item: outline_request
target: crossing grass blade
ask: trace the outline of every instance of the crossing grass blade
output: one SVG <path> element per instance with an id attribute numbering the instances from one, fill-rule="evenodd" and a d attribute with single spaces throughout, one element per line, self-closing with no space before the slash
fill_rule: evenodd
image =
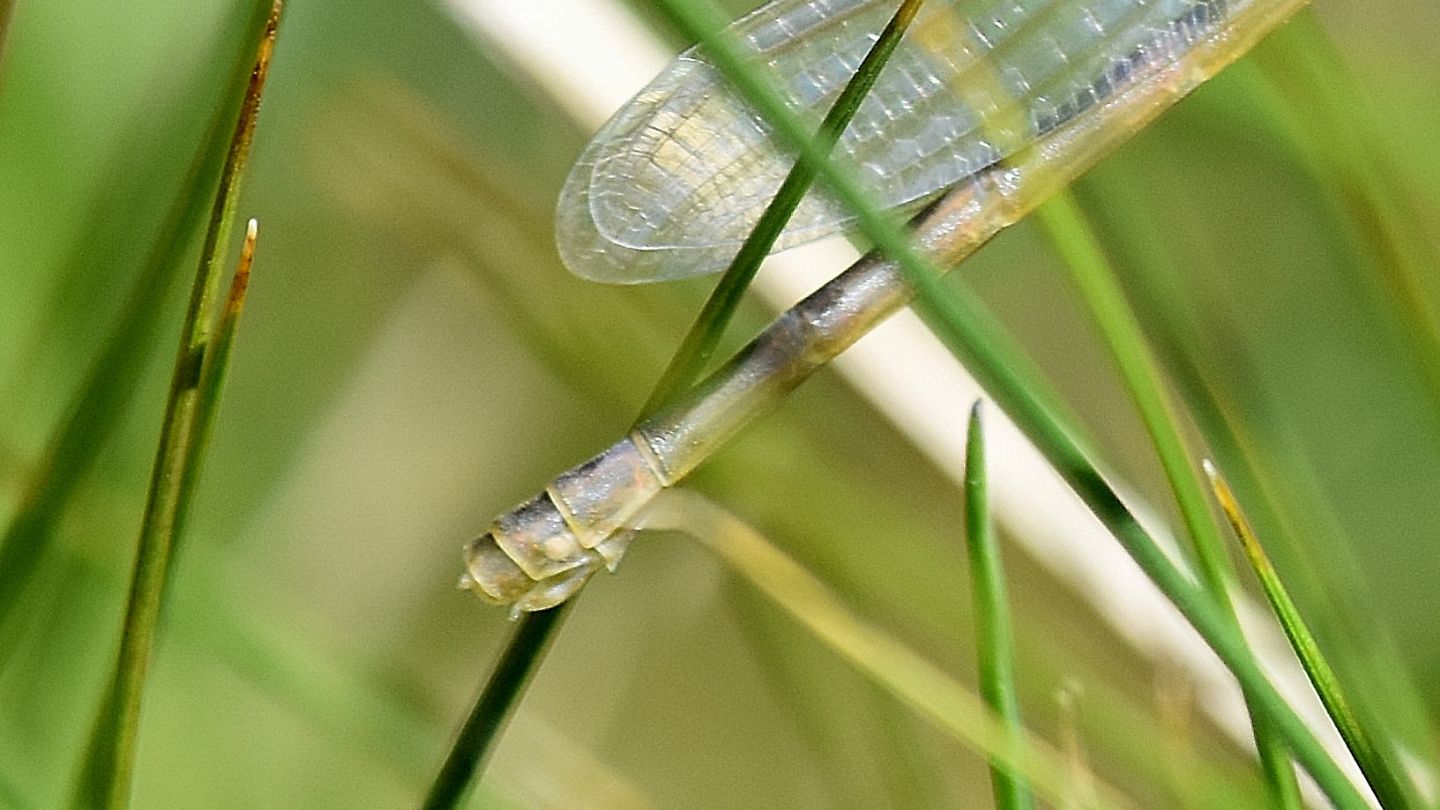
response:
<path id="1" fill-rule="evenodd" d="M 270 7 L 270 0 L 255 0 L 237 7 L 232 29 L 242 31 L 241 49 L 234 58 L 223 57 L 230 67 L 224 98 L 233 101 L 220 106 L 193 157 L 179 191 L 152 240 L 146 258 L 118 320 L 96 356 L 25 487 L 18 510 L 0 538 L 0 670 L 8 664 L 20 631 L 18 611 L 59 519 L 116 428 L 141 375 L 163 322 L 165 295 L 178 279 L 180 266 L 198 230 L 226 156 L 238 104 L 252 70 L 256 46 L 262 36 Z M 111 266 L 117 260 L 107 246 L 84 241 L 73 254 L 67 273 L 122 272 L 126 268 Z M 106 199 L 107 206 L 118 209 L 127 203 L 124 188 L 117 188 L 114 200 Z M 223 55 L 236 46 L 224 41 L 216 47 Z"/>
<path id="2" fill-rule="evenodd" d="M 980 402 L 975 402 L 968 423 L 964 488 L 966 543 L 968 553 L 975 621 L 977 625 L 976 642 L 981 697 L 1012 734 L 1019 734 L 1021 725 L 1014 668 L 1013 640 L 1004 573 L 989 507 L 988 480 Z M 991 778 L 997 810 L 1031 810 L 1035 802 L 1025 781 L 997 759 L 991 759 Z"/>
<path id="3" fill-rule="evenodd" d="M 461 803 L 568 613 L 574 602 L 573 598 L 552 609 L 523 616 L 451 746 L 423 803 L 424 810 L 445 810 Z M 817 166 L 807 161 L 798 161 L 788 174 L 774 198 L 740 248 L 650 394 L 635 421 L 642 420 L 700 377 L 757 270 L 815 179 Z M 827 153 L 834 147 L 918 11 L 922 0 L 904 0 L 824 119 L 816 137 Z"/>
<path id="4" fill-rule="evenodd" d="M 1340 685 L 1338 679 L 1270 561 L 1227 482 L 1212 462 L 1205 460 L 1204 468 L 1216 498 L 1241 544 L 1274 612 L 1323 705 L 1384 809 L 1412 807 L 1409 796 L 1387 758 L 1353 710 Z"/>
<path id="5" fill-rule="evenodd" d="M 1109 260 L 1077 203 L 1068 191 L 1056 196 L 1037 211 L 1035 215 L 1050 237 L 1101 334 L 1147 430 L 1181 512 L 1195 554 L 1204 587 L 1237 632 L 1239 628 L 1229 591 L 1233 575 L 1224 546 L 1185 444 L 1176 408 L 1166 388 L 1159 364 L 1149 350 L 1142 329 L 1123 292 Z M 1250 708 L 1255 739 L 1273 804 L 1286 810 L 1299 810 L 1301 804 L 1298 783 L 1284 746 L 1264 718 Z"/>
<path id="6" fill-rule="evenodd" d="M 577 600 L 577 596 L 550 610 L 528 613 L 518 621 L 517 626 L 449 750 L 421 806 L 426 810 L 442 810 L 459 806 L 468 794 L 493 749 L 495 743 L 569 611 Z"/>
<path id="7" fill-rule="evenodd" d="M 76 805 L 118 810 L 129 806 L 143 693 L 155 644 L 156 628 L 169 579 L 168 575 L 203 457 L 253 260 L 256 231 L 252 220 L 228 296 L 222 301 L 219 272 L 238 198 L 277 33 L 283 3 L 275 0 L 271 6 L 227 151 L 182 329 L 138 543 L 116 664 L 84 757 L 76 786 Z M 215 310 L 224 306 L 217 320 Z"/>
<path id="8" fill-rule="evenodd" d="M 1132 803 L 1123 793 L 1097 778 L 1082 787 L 1060 752 L 1024 732 L 1020 726 L 986 709 L 985 702 L 896 638 L 851 612 L 838 595 L 740 519 L 697 493 L 682 488 L 663 491 L 643 517 L 644 528 L 686 533 L 704 544 L 741 577 L 792 616 L 840 656 L 952 738 L 996 758 L 1008 770 L 1023 775 L 1056 806 L 1070 806 L 1076 797 L 1093 796 L 1081 806 L 1128 807 Z"/>
<path id="9" fill-rule="evenodd" d="M 642 421 L 695 381 L 707 366 L 725 329 L 759 268 L 815 180 L 813 165 L 801 160 L 794 165 L 723 275 L 659 380 L 636 421 Z M 832 151 L 915 16 L 923 0 L 905 0 L 884 29 L 823 120 L 815 136 L 816 148 L 828 155 Z"/>
<path id="10" fill-rule="evenodd" d="M 1277 33 L 1276 47 L 1261 54 L 1257 92 L 1267 93 L 1271 106 L 1287 120 L 1287 133 L 1308 170 L 1325 181 L 1320 186 L 1341 225 L 1341 234 L 1353 243 L 1365 286 L 1378 292 L 1393 313 L 1436 410 L 1440 414 L 1440 317 L 1433 274 L 1440 261 L 1440 248 L 1417 213 L 1428 206 L 1412 196 L 1408 179 L 1390 154 L 1368 101 L 1313 12 L 1298 14 L 1292 25 Z"/>
<path id="11" fill-rule="evenodd" d="M 1263 369 L 1266 340 L 1242 324 L 1252 309 L 1254 285 L 1247 273 L 1224 274 L 1219 288 L 1203 279 L 1205 265 L 1225 262 L 1200 209 L 1175 204 L 1179 198 L 1125 193 L 1150 184 L 1184 187 L 1183 169 L 1151 159 L 1111 161 L 1099 175 L 1082 181 L 1079 196 L 1091 221 L 1099 227 L 1107 250 L 1126 268 L 1126 291 L 1138 312 L 1163 314 L 1144 323 L 1190 417 L 1247 502 L 1247 513 L 1262 535 L 1279 542 L 1269 549 L 1288 570 L 1290 589 L 1306 608 L 1310 623 L 1351 642 L 1331 651 L 1335 665 L 1370 688 L 1356 697 L 1384 715 L 1385 727 L 1413 751 L 1434 751 L 1430 727 L 1409 670 L 1381 618 L 1352 545 L 1360 538 L 1342 529 L 1337 502 L 1325 493 L 1321 474 L 1302 447 L 1300 422 L 1280 404 L 1287 396 L 1273 366 Z M 1189 110 L 1190 117 L 1231 118 L 1232 136 L 1249 137 L 1256 126 L 1264 128 L 1276 153 L 1261 160 L 1301 168 L 1293 194 L 1315 194 L 1319 232 L 1336 235 L 1333 265 L 1311 268 L 1306 259 L 1277 257 L 1273 270 L 1281 274 L 1286 263 L 1306 274 L 1321 273 L 1346 286 L 1345 294 L 1385 302 L 1380 257 L 1359 244 L 1353 213 L 1333 200 L 1331 171 L 1308 141 L 1316 135 L 1294 121 L 1294 109 L 1308 107 L 1311 94 L 1329 92 L 1322 87 L 1274 86 L 1260 67 L 1298 49 L 1330 47 L 1315 26 L 1291 24 L 1221 76 L 1204 104 L 1212 104 L 1223 92 L 1231 98 L 1214 109 Z M 1381 305 L 1366 312 L 1371 336 L 1407 330 L 1396 308 Z M 1290 364 L 1294 348 L 1272 353 L 1272 362 Z M 1383 144 L 1376 142 L 1371 161 L 1383 158 Z M 1171 122 L 1172 133 L 1185 129 L 1187 122 Z M 1296 17 L 1299 24 L 1314 16 L 1309 10 Z M 1205 358 L 1224 358 L 1218 366 L 1207 366 Z M 1332 79 L 1343 84 L 1354 81 L 1338 75 Z"/>
<path id="12" fill-rule="evenodd" d="M 204 452 L 207 447 L 228 372 L 235 338 L 246 299 L 258 236 L 258 222 L 252 218 L 248 223 L 237 262 L 218 322 L 203 348 L 204 356 L 196 393 L 195 410 L 188 443 L 193 449 L 178 486 L 175 525 L 183 528 L 190 507 L 194 502 L 194 492 L 198 481 Z M 172 567 L 175 557 L 173 553 L 170 558 Z"/>
<path id="13" fill-rule="evenodd" d="M 917 293 L 916 308 L 938 335 L 996 398 L 1153 581 L 1179 609 L 1254 698 L 1257 708 L 1275 724 L 1295 755 L 1337 807 L 1363 809 L 1365 801 L 1251 659 L 1244 640 L 1211 596 L 1193 585 L 1156 544 L 1093 465 L 1071 429 L 1061 423 L 1054 398 L 982 307 L 961 291 L 947 293 L 939 286 L 937 269 L 910 245 L 898 220 L 869 206 L 865 193 L 849 175 L 832 166 L 821 151 L 812 147 L 809 134 L 770 86 L 744 68 L 744 58 L 736 45 L 719 34 L 726 17 L 713 3 L 661 0 L 657 7 L 679 28 L 702 43 L 715 65 L 772 126 L 783 142 L 813 164 L 831 191 L 856 214 L 859 229 L 898 264 Z"/>

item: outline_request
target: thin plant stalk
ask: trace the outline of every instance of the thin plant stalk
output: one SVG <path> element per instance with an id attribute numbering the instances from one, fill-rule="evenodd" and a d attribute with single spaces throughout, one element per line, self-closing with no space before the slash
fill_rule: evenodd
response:
<path id="1" fill-rule="evenodd" d="M 662 491 L 640 517 L 644 529 L 680 532 L 699 540 L 742 578 L 793 617 L 841 657 L 952 738 L 991 755 L 1015 773 L 1021 773 L 1055 806 L 1106 807 L 1129 807 L 1132 803 L 1122 792 L 1092 775 L 1079 776 L 1060 751 L 987 709 L 985 701 L 888 632 L 855 615 L 831 589 L 742 520 L 696 492 L 681 488 Z"/>
<path id="2" fill-rule="evenodd" d="M 1364 595 L 1365 587 L 1356 580 L 1360 567 L 1339 530 L 1330 500 L 1320 490 L 1311 465 L 1298 455 L 1293 424 L 1273 413 L 1275 391 L 1266 392 L 1272 381 L 1260 374 L 1231 335 L 1201 325 L 1234 321 L 1233 302 L 1227 294 L 1207 296 L 1191 289 L 1186 307 L 1172 308 L 1167 318 L 1146 323 L 1147 332 L 1155 331 L 1151 349 L 1164 352 L 1161 361 L 1201 432 L 1226 457 L 1249 460 L 1228 469 L 1231 477 L 1244 473 L 1249 490 L 1264 493 L 1248 510 L 1253 519 L 1259 506 L 1277 536 L 1294 542 L 1302 537 L 1307 550 L 1324 549 L 1324 572 L 1330 598 L 1311 603 L 1309 620 L 1315 622 L 1314 610 L 1325 610 L 1329 621 L 1368 635 L 1363 655 L 1371 661 L 1364 674 L 1371 688 L 1366 691 L 1387 705 L 1387 720 L 1398 720 L 1397 710 L 1417 719 L 1424 716 L 1416 689 L 1385 633 L 1374 630 L 1374 606 Z M 1125 252 L 1137 273 L 1133 278 L 1151 280 L 1164 275 L 1158 269 L 1173 260 L 1165 231 L 1186 225 L 1187 217 L 1166 224 L 1142 203 L 1115 210 L 1112 199 L 1104 210 L 1108 219 L 1129 221 L 1122 238 L 1107 242 L 1107 248 Z M 1224 354 L 1225 392 L 1195 365 L 1194 352 Z M 1428 724 L 1419 721 L 1406 729 L 1408 741 L 1430 750 Z M 1274 93 L 1250 90 L 1246 91 L 1261 98 L 1267 117 L 1284 117 Z M 1319 588 L 1320 571 L 1303 556 L 1294 559 L 1311 588 Z M 1137 182 L 1139 177 L 1113 164 L 1107 173 L 1114 183 Z M 1154 298 L 1158 293 L 1150 282 L 1126 289 L 1130 295 Z M 1327 218 L 1337 233 L 1347 230 L 1342 212 L 1336 207 Z M 1236 80 L 1252 76 L 1257 70 L 1253 60 L 1237 65 Z M 1294 26 L 1287 26 L 1281 38 L 1291 39 Z M 1094 221 L 1100 208 L 1086 206 Z"/>
<path id="3" fill-rule="evenodd" d="M 812 146 L 805 127 L 764 80 L 748 71 L 739 48 L 718 32 L 725 24 L 725 16 L 712 2 L 660 0 L 656 6 L 675 27 L 702 43 L 716 68 L 756 107 L 787 146 L 796 150 L 803 160 L 815 163 L 828 188 L 855 213 L 861 231 L 897 262 L 917 294 L 916 309 L 936 333 L 1025 431 L 1055 468 L 1244 685 L 1253 692 L 1258 707 L 1277 727 L 1296 756 L 1337 808 L 1365 808 L 1365 801 L 1254 662 L 1240 633 L 1226 619 L 1223 610 L 1168 558 L 1096 469 L 1070 429 L 1060 423 L 1053 398 L 985 309 L 963 291 L 947 292 L 939 283 L 939 270 L 910 244 L 896 215 L 875 210 L 857 182 Z"/>
<path id="4" fill-rule="evenodd" d="M 246 299 L 258 236 L 258 221 L 252 218 L 248 222 L 240 253 L 217 325 L 205 346 L 201 373 L 198 385 L 190 443 L 194 448 L 195 460 L 186 467 L 179 483 L 175 524 L 184 527 L 189 508 L 194 502 L 194 490 L 199 478 L 203 451 L 207 448 L 229 368 L 234 341 Z M 176 559 L 172 553 L 171 564 Z"/>
<path id="5" fill-rule="evenodd" d="M 1434 408 L 1440 408 L 1440 312 L 1436 308 L 1433 269 L 1440 260 L 1440 251 L 1415 212 L 1426 207 L 1408 198 L 1408 182 L 1392 160 L 1366 94 L 1361 91 L 1314 11 L 1299 14 L 1280 36 L 1277 54 L 1256 60 L 1272 106 L 1294 121 L 1293 130 L 1314 173 L 1327 181 L 1324 185 L 1332 204 L 1340 209 L 1363 252 L 1379 258 L 1368 281 L 1378 285 L 1402 327 L 1399 334 L 1410 346 Z"/>
<path id="6" fill-rule="evenodd" d="M 449 750 L 422 804 L 423 810 L 441 810 L 457 807 L 469 792 L 477 774 L 483 770 L 495 743 L 564 620 L 577 600 L 577 596 L 552 609 L 527 614 L 521 619 Z"/>
<path id="7" fill-rule="evenodd" d="M 1228 483 L 1211 461 L 1205 460 L 1204 468 L 1216 498 L 1241 544 L 1278 621 L 1327 712 L 1377 797 L 1382 807 L 1403 809 L 1411 806 L 1409 796 L 1384 754 L 1356 715 L 1337 678 L 1259 541 Z"/>
<path id="8" fill-rule="evenodd" d="M 225 160 L 182 330 L 141 528 L 115 669 L 79 775 L 77 804 L 118 810 L 128 806 L 131 793 L 140 711 L 170 566 L 197 471 L 203 457 L 204 439 L 211 417 L 203 413 L 205 403 L 213 410 L 226 361 L 210 342 L 216 326 L 215 310 L 221 303 L 219 291 L 221 252 L 230 228 L 274 46 L 282 5 L 281 0 L 274 0 Z M 225 308 L 232 331 L 239 309 L 253 256 L 255 229 L 251 227 L 241 257 L 236 292 Z"/>
<path id="9" fill-rule="evenodd" d="M 638 422 L 651 415 L 677 394 L 690 386 L 707 366 L 744 293 L 816 178 L 811 164 L 801 161 L 794 165 L 716 286 L 643 407 Z M 904 0 L 824 118 L 815 136 L 816 149 L 830 154 L 918 11 L 923 0 Z"/>
<path id="10" fill-rule="evenodd" d="M 457 806 L 484 765 L 493 746 L 574 602 L 573 598 L 558 607 L 523 615 L 445 758 L 422 806 L 427 810 L 441 810 Z M 813 163 L 797 162 L 715 288 L 635 420 L 640 421 L 696 379 L 706 366 L 749 283 L 816 177 Z M 843 132 L 924 0 L 905 0 L 824 118 L 817 135 L 828 154 Z"/>
<path id="11" fill-rule="evenodd" d="M 975 620 L 977 625 L 976 646 L 981 698 L 1017 739 L 1022 729 L 1014 671 L 1014 642 L 1003 567 L 989 507 L 988 480 L 980 402 L 975 402 L 968 424 L 964 481 L 964 517 Z M 993 757 L 990 762 L 992 786 L 997 810 L 1031 810 L 1035 804 L 1026 780 Z"/>
<path id="12" fill-rule="evenodd" d="M 1062 258 L 1071 279 L 1086 303 L 1145 426 L 1182 515 L 1195 552 L 1202 584 L 1234 627 L 1240 629 L 1229 592 L 1233 576 L 1222 539 L 1183 438 L 1178 413 L 1162 382 L 1164 378 L 1158 363 L 1148 349 L 1144 333 L 1117 280 L 1115 272 L 1071 193 L 1062 191 L 1035 213 Z M 1288 810 L 1299 810 L 1301 803 L 1298 783 L 1284 746 L 1264 718 L 1257 715 L 1247 694 L 1255 741 L 1274 806 Z"/>
<path id="13" fill-rule="evenodd" d="M 164 295 L 200 225 L 215 176 L 220 173 L 236 113 L 228 102 L 210 125 L 142 267 L 118 322 L 91 366 L 28 481 L 19 508 L 0 539 L 0 670 L 6 666 L 15 647 L 13 637 L 19 630 L 17 613 L 57 521 L 114 429 L 145 364 L 146 353 L 136 347 L 149 347 L 159 326 Z M 245 51 L 226 87 L 225 99 L 241 99 L 253 67 L 253 57 L 271 6 L 267 0 L 254 0 L 244 13 Z"/>

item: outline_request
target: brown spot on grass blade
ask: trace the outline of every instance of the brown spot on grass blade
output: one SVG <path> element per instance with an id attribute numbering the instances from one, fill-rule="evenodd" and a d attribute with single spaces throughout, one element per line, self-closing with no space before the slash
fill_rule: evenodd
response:
<path id="1" fill-rule="evenodd" d="M 202 251 L 200 277 L 192 292 L 191 304 L 184 333 L 194 348 L 203 345 L 212 322 L 210 312 L 216 297 L 214 292 L 218 279 L 217 266 L 223 254 L 223 246 L 228 244 L 241 184 L 248 159 L 261 102 L 271 63 L 284 0 L 274 0 L 251 72 L 224 165 Z"/>
<path id="2" fill-rule="evenodd" d="M 197 391 L 196 403 L 188 440 L 194 459 L 186 469 L 180 483 L 179 503 L 177 509 L 177 525 L 183 526 L 189 507 L 194 501 L 194 488 L 198 482 L 201 457 L 208 442 L 228 371 L 234 341 L 247 292 L 258 236 L 258 222 L 253 218 L 248 221 L 245 236 L 223 309 L 212 335 L 201 352 L 203 360 L 196 385 Z"/>
<path id="3" fill-rule="evenodd" d="M 1351 707 L 1341 688 L 1338 680 L 1264 550 L 1229 485 L 1213 463 L 1206 458 L 1203 466 L 1215 496 L 1234 531 L 1286 636 L 1326 710 L 1382 806 L 1388 810 L 1412 806 L 1407 792 L 1387 760 Z"/>
<path id="4" fill-rule="evenodd" d="M 225 311 L 221 318 L 232 320 L 237 319 L 243 308 L 250 277 L 258 235 L 258 221 L 252 218 L 248 221 L 246 233 L 227 298 Z M 224 324 L 222 319 L 222 333 Z"/>

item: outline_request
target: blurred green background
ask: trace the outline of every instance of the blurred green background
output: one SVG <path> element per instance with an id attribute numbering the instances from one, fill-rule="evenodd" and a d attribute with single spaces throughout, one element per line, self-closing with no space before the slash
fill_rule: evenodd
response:
<path id="1" fill-rule="evenodd" d="M 706 292 L 706 280 L 642 288 L 602 288 L 568 276 L 552 248 L 552 200 L 586 136 L 518 70 L 433 3 L 292 1 L 283 26 L 241 211 L 262 221 L 256 271 L 199 499 L 178 559 L 142 724 L 136 807 L 415 806 L 509 627 L 505 614 L 454 589 L 461 544 L 501 511 L 623 432 Z M 1408 311 L 1434 311 L 1440 218 L 1439 6 L 1395 0 L 1353 5 L 1321 0 L 1314 11 L 1182 104 L 1077 186 L 1194 422 L 1231 475 L 1281 568 L 1364 709 L 1420 756 L 1429 756 L 1440 670 L 1435 584 L 1440 571 L 1440 389 L 1430 385 L 1435 343 Z M 638 542 L 620 575 L 594 581 L 554 647 L 472 803 L 500 807 L 988 807 L 983 760 L 930 729 L 685 539 Z M 10 521 L 133 286 L 219 97 L 240 37 L 228 2 L 18 2 L 0 84 L 0 520 Z M 823 373 L 703 470 L 695 481 L 843 593 L 851 605 L 967 682 L 974 681 L 957 491 L 839 378 Z M 53 807 L 66 796 L 113 652 L 190 260 L 169 283 L 144 288 L 164 304 L 155 332 L 129 348 L 141 382 L 103 416 L 112 429 L 48 539 L 0 638 L 0 806 Z M 1086 601 L 1017 552 L 1009 554 L 1027 721 L 1147 806 L 1236 806 L 1259 797 L 1253 766 L 1190 705 L 1182 673 L 1155 671 L 1106 628 Z M 1039 229 L 1023 224 L 1002 235 L 952 281 L 978 289 L 1050 373 L 1119 471 L 1162 509 L 1169 501 L 1139 425 Z M 1406 299 L 1394 268 L 1419 269 L 1422 286 Z M 753 306 L 736 332 L 752 333 L 768 314 Z M 957 432 L 969 403 L 953 403 Z"/>

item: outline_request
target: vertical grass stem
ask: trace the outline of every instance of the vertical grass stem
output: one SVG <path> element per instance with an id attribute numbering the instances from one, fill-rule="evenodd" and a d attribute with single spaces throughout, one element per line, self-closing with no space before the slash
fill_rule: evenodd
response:
<path id="1" fill-rule="evenodd" d="M 134 284 L 122 314 L 90 368 L 25 487 L 18 510 L 0 538 L 0 670 L 8 665 L 19 631 L 19 609 L 51 537 L 54 526 L 114 430 L 143 369 L 152 337 L 159 329 L 164 298 L 199 225 L 216 175 L 220 172 L 232 133 L 236 109 L 231 102 L 222 105 L 207 131 Z M 235 74 L 227 84 L 226 100 L 241 98 L 253 68 L 253 57 L 271 6 L 268 0 L 248 0 L 251 5 L 239 7 L 235 16 L 244 24 L 244 52 L 236 62 Z M 85 252 L 74 261 L 93 262 Z M 90 271 L 87 265 L 75 272 Z"/>
<path id="2" fill-rule="evenodd" d="M 115 669 L 81 767 L 76 798 L 79 805 L 119 810 L 129 805 L 143 692 L 155 644 L 156 628 L 165 592 L 170 564 L 203 453 L 204 440 L 226 361 L 209 342 L 216 327 L 214 311 L 220 304 L 218 267 L 235 207 L 269 67 L 282 8 L 281 0 L 275 0 L 271 7 L 227 153 L 181 334 L 141 528 Z M 233 330 L 245 290 L 254 249 L 255 230 L 251 224 L 223 321 Z"/>
<path id="3" fill-rule="evenodd" d="M 1022 728 L 1014 672 L 1014 647 L 1003 567 L 990 513 L 984 435 L 979 401 L 972 408 L 968 426 L 964 483 L 964 517 L 976 626 L 976 643 L 981 698 L 1018 740 Z M 991 777 L 997 810 L 1032 810 L 1034 801 L 1026 782 L 998 760 L 991 758 Z"/>
<path id="4" fill-rule="evenodd" d="M 1402 810 L 1411 806 L 1409 795 L 1383 753 L 1353 710 L 1340 685 L 1338 677 L 1326 659 L 1262 546 L 1227 482 L 1212 462 L 1205 460 L 1204 467 L 1215 496 L 1240 542 L 1278 621 L 1327 712 L 1383 808 Z"/>

